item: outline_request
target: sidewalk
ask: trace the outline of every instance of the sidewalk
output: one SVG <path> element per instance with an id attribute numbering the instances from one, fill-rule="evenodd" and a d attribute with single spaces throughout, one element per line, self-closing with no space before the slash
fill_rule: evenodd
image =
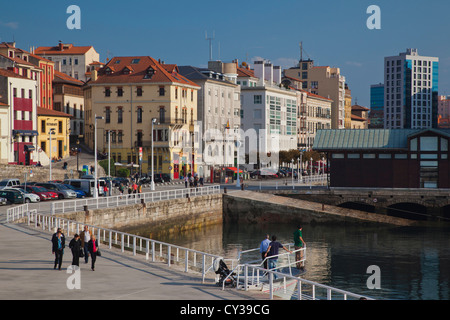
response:
<path id="1" fill-rule="evenodd" d="M 123 253 L 115 249 L 110 250 L 102 245 L 102 256 L 97 258 L 95 271 L 90 270 L 90 262 L 85 265 L 84 258 L 80 258 L 81 280 L 81 289 L 68 289 L 67 280 L 73 275 L 66 272 L 67 268 L 71 263 L 72 255 L 68 246 L 71 239 L 66 239 L 66 247 L 61 271 L 53 269 L 54 257 L 51 252 L 50 233 L 37 229 L 29 229 L 25 226 L 13 224 L 0 224 L 0 232 L 2 239 L 2 245 L 0 251 L 0 300 L 49 300 L 53 299 L 68 300 L 92 299 L 97 300 L 243 300 L 251 300 L 258 299 L 256 295 L 233 289 L 223 290 L 214 284 L 214 279 L 208 279 L 202 284 L 200 274 L 194 273 L 186 273 L 173 267 L 169 268 L 162 262 L 149 262 L 140 256 L 133 256 L 129 253 Z"/>

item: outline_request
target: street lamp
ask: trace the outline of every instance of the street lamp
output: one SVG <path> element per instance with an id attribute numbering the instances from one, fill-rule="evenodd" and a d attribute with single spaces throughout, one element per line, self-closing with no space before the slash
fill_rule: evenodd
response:
<path id="1" fill-rule="evenodd" d="M 292 162 L 291 171 L 292 187 L 294 188 L 294 159 L 292 159 L 291 162 Z"/>
<path id="2" fill-rule="evenodd" d="M 152 121 L 152 132 L 151 151 L 151 161 L 152 165 L 151 168 L 151 174 L 152 178 L 151 183 L 151 190 L 153 191 L 155 190 L 154 175 L 154 125 L 157 124 L 158 124 L 156 118 L 153 118 Z"/>
<path id="3" fill-rule="evenodd" d="M 78 138 L 76 142 L 77 146 L 77 174 L 79 171 L 79 146 L 80 142 Z"/>
<path id="4" fill-rule="evenodd" d="M 104 117 L 102 116 L 98 116 L 95 114 L 94 133 L 94 140 L 95 144 L 94 151 L 95 156 L 94 181 L 95 186 L 94 189 L 94 198 L 97 198 L 98 196 L 98 187 L 97 182 L 98 184 L 97 177 L 97 151 L 98 153 L 97 146 L 97 120 L 104 119 Z"/>
<path id="5" fill-rule="evenodd" d="M 236 141 L 237 153 L 237 178 L 236 187 L 239 188 L 240 188 L 240 178 L 239 161 L 239 150 L 240 144 L 241 144 L 239 140 Z"/>
<path id="6" fill-rule="evenodd" d="M 312 163 L 313 159 L 311 156 L 310 161 L 310 189 L 312 189 L 312 182 L 313 168 Z"/>
<path id="7" fill-rule="evenodd" d="M 50 158 L 49 175 L 49 181 L 52 181 L 52 134 L 55 134 L 55 132 L 53 128 L 49 131 L 49 140 L 50 154 L 49 152 Z"/>

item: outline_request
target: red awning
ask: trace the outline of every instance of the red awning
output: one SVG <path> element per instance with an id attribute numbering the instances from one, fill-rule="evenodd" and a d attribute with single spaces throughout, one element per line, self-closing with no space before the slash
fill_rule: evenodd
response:
<path id="1" fill-rule="evenodd" d="M 235 167 L 228 167 L 225 169 L 233 171 L 235 174 L 237 172 L 237 168 Z M 239 173 L 243 173 L 243 170 L 241 169 L 240 168 Z"/>

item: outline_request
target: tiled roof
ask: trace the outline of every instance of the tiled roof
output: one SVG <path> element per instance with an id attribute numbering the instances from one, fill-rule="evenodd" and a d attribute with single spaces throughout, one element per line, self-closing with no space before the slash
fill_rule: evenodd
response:
<path id="1" fill-rule="evenodd" d="M 238 77 L 251 77 L 256 78 L 253 70 L 242 67 L 237 66 L 237 71 Z"/>
<path id="2" fill-rule="evenodd" d="M 19 78 L 28 80 L 32 81 L 36 81 L 31 79 L 30 79 L 24 76 L 18 74 L 10 70 L 0 68 L 0 76 L 8 77 Z"/>
<path id="3" fill-rule="evenodd" d="M 365 107 L 358 105 L 354 105 L 350 108 L 352 108 L 352 110 L 365 111 L 369 111 L 369 109 Z"/>
<path id="4" fill-rule="evenodd" d="M 98 71 L 98 77 L 96 81 L 91 80 L 89 84 L 104 84 L 137 83 L 143 83 L 147 82 L 152 83 L 163 83 L 167 82 L 172 83 L 176 83 L 199 87 L 199 86 L 177 72 L 176 65 L 165 65 L 160 63 L 151 57 L 147 56 L 133 56 L 129 57 L 115 57 L 108 62 L 103 68 Z M 127 66 L 133 69 L 129 74 L 124 74 L 123 69 Z M 106 73 L 109 67 L 113 71 L 109 74 Z M 150 77 L 146 78 L 149 70 L 152 74 Z"/>
<path id="5" fill-rule="evenodd" d="M 10 60 L 16 63 L 23 65 L 31 66 L 36 68 L 40 68 L 39 67 L 29 62 L 22 59 L 23 58 L 13 57 L 9 57 L 5 55 L 0 53 L 0 57 L 1 56 Z"/>
<path id="6" fill-rule="evenodd" d="M 68 45 L 68 47 L 61 50 L 59 46 L 45 46 L 39 47 L 34 50 L 34 54 L 41 55 L 82 55 L 84 54 L 92 48 L 94 47 L 90 46 L 78 46 Z"/>
<path id="7" fill-rule="evenodd" d="M 83 82 L 70 76 L 63 73 L 59 71 L 55 70 L 54 70 L 54 82 L 61 82 L 70 83 L 78 85 L 82 85 L 85 83 Z"/>
<path id="8" fill-rule="evenodd" d="M 69 114 L 62 112 L 50 109 L 39 107 L 37 107 L 37 114 L 40 116 L 45 116 L 64 117 L 68 117 L 72 118 L 73 116 Z"/>

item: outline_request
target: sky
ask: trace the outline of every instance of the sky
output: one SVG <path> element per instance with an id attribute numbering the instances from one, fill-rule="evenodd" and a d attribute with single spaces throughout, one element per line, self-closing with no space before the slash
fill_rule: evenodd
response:
<path id="1" fill-rule="evenodd" d="M 32 47 L 57 45 L 59 41 L 81 46 L 92 45 L 100 55 L 100 61 L 117 56 L 130 56 L 147 55 L 171 64 L 207 67 L 210 53 L 209 41 L 205 38 L 214 36 L 212 42 L 213 60 L 231 61 L 235 59 L 246 61 L 251 65 L 256 58 L 264 58 L 285 69 L 297 65 L 300 55 L 300 42 L 303 42 L 303 57 L 314 60 L 316 66 L 339 67 L 352 93 L 353 103 L 370 107 L 370 85 L 383 82 L 383 71 L 384 57 L 397 55 L 409 48 L 417 48 L 420 55 L 440 57 L 439 80 L 439 94 L 450 95 L 450 1 L 446 0 L 308 0 L 230 0 L 226 1 L 208 0 L 177 1 L 129 0 L 125 1 L 109 0 L 50 0 L 46 2 L 25 0 L 21 1 L 10 1 L 0 4 L 0 42 L 16 40 L 16 47 L 28 50 Z M 369 5 L 378 5 L 381 13 L 381 29 L 370 30 L 365 23 L 372 16 L 366 12 Z M 81 29 L 67 29 L 67 21 L 71 15 L 66 9 L 72 4 L 80 7 Z"/>

